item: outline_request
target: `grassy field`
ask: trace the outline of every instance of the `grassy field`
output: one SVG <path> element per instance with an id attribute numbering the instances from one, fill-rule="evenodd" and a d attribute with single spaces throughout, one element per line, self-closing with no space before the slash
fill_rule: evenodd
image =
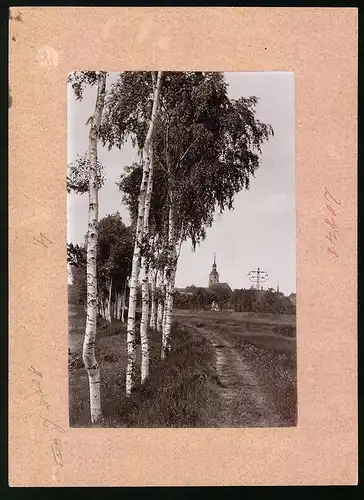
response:
<path id="1" fill-rule="evenodd" d="M 218 381 L 214 367 L 213 351 L 211 345 L 201 336 L 192 335 L 182 325 L 175 323 L 173 329 L 173 354 L 166 360 L 160 362 L 160 339 L 158 334 L 151 332 L 151 375 L 142 387 L 138 387 L 130 399 L 125 397 L 126 337 L 126 326 L 115 320 L 110 326 L 103 328 L 103 322 L 99 325 L 96 354 L 101 370 L 101 393 L 104 418 L 102 426 L 109 427 L 213 427 L 219 411 L 219 401 L 216 393 L 218 389 Z M 71 427 L 84 427 L 91 426 L 89 414 L 89 394 L 87 374 L 79 357 L 69 372 L 69 418 Z M 85 322 L 84 312 L 77 308 L 71 307 L 69 313 L 69 346 L 76 360 L 81 354 Z M 138 346 L 138 360 L 140 360 L 140 346 Z"/>
<path id="2" fill-rule="evenodd" d="M 269 400 L 279 415 L 283 426 L 295 426 L 297 417 L 296 402 L 296 340 L 295 317 L 284 316 L 202 311 L 176 311 L 174 315 L 173 332 L 173 354 L 166 360 L 160 361 L 160 335 L 150 330 L 151 348 L 151 374 L 143 386 L 138 388 L 130 398 L 125 398 L 126 338 L 126 325 L 115 319 L 108 327 L 102 319 L 98 327 L 96 353 L 101 371 L 101 392 L 104 420 L 101 425 L 107 427 L 221 427 L 222 402 L 219 396 L 221 389 L 215 366 L 216 356 L 212 345 L 197 329 L 207 329 L 234 343 L 235 348 L 253 369 L 258 382 L 264 387 Z M 71 306 L 69 310 L 69 347 L 73 353 L 70 357 L 72 361 L 69 373 L 69 420 L 72 427 L 90 427 L 88 378 L 81 359 L 85 320 L 85 315 L 82 309 Z M 140 345 L 137 349 L 138 366 L 140 366 Z M 237 406 L 237 413 L 242 410 Z M 188 328 L 188 324 L 196 328 Z"/>
<path id="3" fill-rule="evenodd" d="M 198 328 L 204 328 L 216 332 L 224 338 L 232 342 L 243 355 L 245 360 L 253 367 L 260 384 L 265 387 L 276 410 L 285 426 L 294 426 L 297 422 L 297 364 L 296 341 L 296 316 L 264 315 L 259 314 L 218 312 L 202 311 L 192 315 L 187 311 L 177 311 L 175 315 L 181 321 L 185 321 Z"/>
<path id="4" fill-rule="evenodd" d="M 179 316 L 202 318 L 226 324 L 238 324 L 240 325 L 245 323 L 256 324 L 264 324 L 279 327 L 288 327 L 290 326 L 295 328 L 296 324 L 296 315 L 286 315 L 280 314 L 260 313 L 246 312 L 224 311 L 193 310 L 175 309 L 174 312 L 174 316 L 178 317 Z"/>

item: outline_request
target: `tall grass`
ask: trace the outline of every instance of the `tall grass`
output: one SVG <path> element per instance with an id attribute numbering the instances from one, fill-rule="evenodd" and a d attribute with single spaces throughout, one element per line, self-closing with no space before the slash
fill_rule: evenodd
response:
<path id="1" fill-rule="evenodd" d="M 172 353 L 166 360 L 160 361 L 160 340 L 158 332 L 150 331 L 151 345 L 151 374 L 142 386 L 137 386 L 131 397 L 125 398 L 125 333 L 123 328 L 112 325 L 106 328 L 100 329 L 97 354 L 101 364 L 102 388 L 102 399 L 104 418 L 103 427 L 213 427 L 219 411 L 218 378 L 215 371 L 214 352 L 212 346 L 206 339 L 178 323 L 174 323 L 173 328 Z M 90 426 L 87 377 L 84 368 L 70 370 L 70 425 L 80 427 Z M 138 358 L 141 351 L 138 347 Z"/>

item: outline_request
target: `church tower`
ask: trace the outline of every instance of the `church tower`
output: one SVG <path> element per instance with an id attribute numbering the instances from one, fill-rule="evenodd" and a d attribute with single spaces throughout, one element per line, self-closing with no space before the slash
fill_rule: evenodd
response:
<path id="1" fill-rule="evenodd" d="M 219 274 L 217 271 L 216 258 L 216 254 L 214 254 L 214 260 L 212 268 L 212 270 L 209 275 L 209 287 L 213 286 L 214 285 L 219 284 Z"/>

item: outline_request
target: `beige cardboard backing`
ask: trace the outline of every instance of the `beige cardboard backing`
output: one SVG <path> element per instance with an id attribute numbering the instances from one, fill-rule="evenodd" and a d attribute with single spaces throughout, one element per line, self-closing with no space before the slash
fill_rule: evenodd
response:
<path id="1" fill-rule="evenodd" d="M 357 480 L 357 417 L 356 268 L 357 60 L 357 10 L 320 8 L 30 8 L 12 8 L 13 18 L 20 12 L 22 20 L 10 19 L 10 84 L 12 105 L 9 111 L 10 127 L 10 314 L 9 481 L 12 486 L 45 485 L 272 485 L 355 484 Z M 256 429 L 69 429 L 68 419 L 66 247 L 66 81 L 68 72 L 75 70 L 188 70 L 196 69 L 230 71 L 294 71 L 296 98 L 297 302 L 299 420 L 296 428 Z M 331 204 L 336 211 L 338 259 L 327 251 L 328 233 L 325 186 L 342 205 Z M 49 408 L 34 391 L 30 366 L 42 374 L 40 388 Z M 63 467 L 55 465 L 51 444 L 63 457 Z M 41 239 L 40 232 L 49 239 L 44 247 L 33 238 Z M 64 427 L 64 434 L 43 419 Z"/>

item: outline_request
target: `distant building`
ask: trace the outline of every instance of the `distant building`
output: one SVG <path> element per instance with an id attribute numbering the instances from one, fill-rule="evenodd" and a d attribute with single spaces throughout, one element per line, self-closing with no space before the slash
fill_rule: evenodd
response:
<path id="1" fill-rule="evenodd" d="M 230 292 L 232 291 L 228 283 L 220 283 L 219 280 L 219 274 L 217 270 L 216 258 L 216 254 L 214 254 L 214 259 L 212 269 L 209 275 L 208 286 L 211 290 L 211 288 L 215 289 L 226 290 Z"/>
<path id="2" fill-rule="evenodd" d="M 219 274 L 217 271 L 216 258 L 216 254 L 214 254 L 214 260 L 212 268 L 212 270 L 209 275 L 208 286 L 211 287 L 215 285 L 219 284 Z"/>
<path id="3" fill-rule="evenodd" d="M 209 273 L 208 284 L 208 288 L 202 287 L 198 287 L 198 288 L 211 291 L 216 290 L 224 290 L 232 293 L 232 290 L 228 283 L 225 282 L 221 283 L 219 281 L 219 274 L 217 270 L 216 258 L 216 254 L 214 254 L 214 259 L 211 272 Z M 187 295 L 189 296 L 196 292 L 197 288 L 193 285 L 182 288 L 176 288 L 176 291 L 183 295 Z"/>
<path id="4" fill-rule="evenodd" d="M 193 289 L 193 285 L 192 287 L 180 288 L 175 288 L 176 291 L 182 295 L 185 295 L 189 296 L 193 295 L 193 291 L 190 290 Z"/>
<path id="5" fill-rule="evenodd" d="M 218 283 L 208 287 L 213 290 L 211 291 L 216 290 L 225 290 L 231 292 L 232 290 L 228 283 Z"/>

